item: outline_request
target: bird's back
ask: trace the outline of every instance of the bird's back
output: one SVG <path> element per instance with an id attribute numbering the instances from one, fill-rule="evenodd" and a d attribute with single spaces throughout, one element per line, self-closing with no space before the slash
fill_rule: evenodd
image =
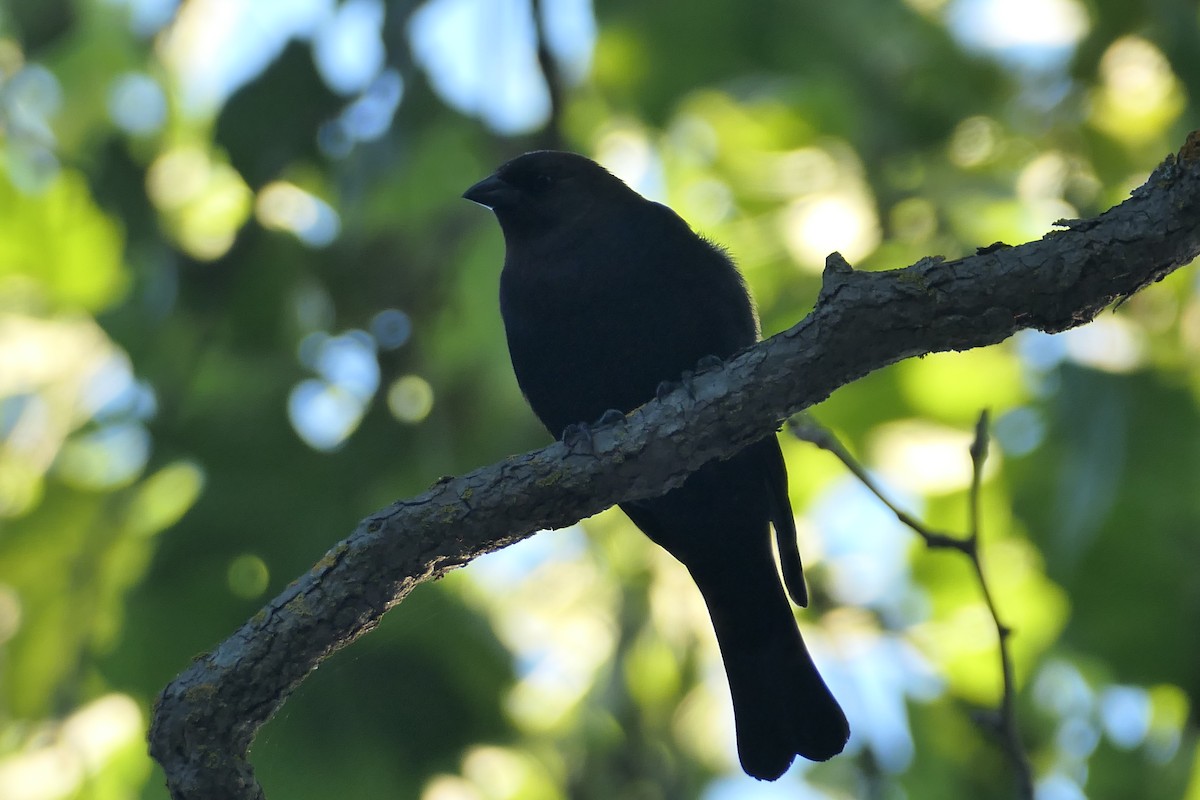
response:
<path id="1" fill-rule="evenodd" d="M 501 278 L 501 308 L 516 378 L 537 415 L 556 437 L 570 423 L 593 422 L 609 408 L 628 412 L 652 398 L 660 382 L 677 379 L 706 355 L 726 357 L 755 341 L 757 334 L 753 309 L 738 272 L 721 251 L 694 234 L 672 210 L 639 198 L 622 209 L 596 218 L 562 236 L 548 236 L 534 247 L 509 252 Z"/>

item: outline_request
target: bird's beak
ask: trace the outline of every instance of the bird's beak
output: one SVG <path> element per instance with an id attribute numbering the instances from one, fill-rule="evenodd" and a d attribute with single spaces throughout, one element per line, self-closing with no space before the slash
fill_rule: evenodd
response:
<path id="1" fill-rule="evenodd" d="M 490 209 L 494 209 L 505 204 L 506 200 L 515 197 L 517 189 L 494 174 L 471 186 L 463 195 L 464 198 Z"/>

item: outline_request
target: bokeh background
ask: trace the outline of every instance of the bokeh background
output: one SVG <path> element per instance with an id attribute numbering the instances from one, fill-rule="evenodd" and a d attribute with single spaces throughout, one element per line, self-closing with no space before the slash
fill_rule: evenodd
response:
<path id="1" fill-rule="evenodd" d="M 219 642 L 371 511 L 453 475 L 547 443 L 510 375 L 495 297 L 503 244 L 493 218 L 458 195 L 508 157 L 544 145 L 586 152 L 729 248 L 745 271 L 768 335 L 792 325 L 812 307 L 827 251 L 872 270 L 1038 238 L 1060 218 L 1094 215 L 1125 197 L 1200 121 L 1189 99 L 1200 93 L 1200 5 L 1194 0 L 701 0 L 649 3 L 638 0 L 8 0 L 0 6 L 0 799 L 165 798 L 143 740 L 154 694 L 194 656 Z M 784 441 L 814 604 L 800 615 L 808 642 L 855 729 L 846 754 L 825 765 L 798 764 L 777 784 L 758 784 L 738 771 L 726 687 L 701 603 L 681 570 L 613 511 L 493 555 L 414 593 L 373 633 L 321 666 L 262 731 L 251 754 L 269 797 L 483 800 L 578 798 L 1010 798 L 1013 772 L 976 717 L 1000 696 L 994 632 L 964 559 L 926 552 L 828 454 Z M 994 446 L 984 487 L 984 558 L 1004 620 L 1013 626 L 1021 727 L 1042 798 L 1200 798 L 1196 704 L 1200 696 L 1200 298 L 1195 270 L 1184 269 L 1081 329 L 1053 337 L 1028 331 L 995 348 L 907 361 L 846 387 L 815 409 L 905 506 L 943 529 L 963 529 L 970 426 L 983 407 L 994 413 Z"/>

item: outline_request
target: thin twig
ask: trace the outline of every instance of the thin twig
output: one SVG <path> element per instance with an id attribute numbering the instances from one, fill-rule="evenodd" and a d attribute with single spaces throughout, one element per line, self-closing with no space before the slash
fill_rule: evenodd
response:
<path id="1" fill-rule="evenodd" d="M 973 467 L 970 497 L 970 526 L 968 554 L 978 579 L 982 594 L 996 628 L 1002 670 L 1003 688 L 999 715 L 994 724 L 1013 763 L 1017 778 L 1020 797 L 1032 800 L 1034 793 L 1032 768 L 1020 738 L 1016 717 L 1016 684 L 1011 655 L 1010 640 L 1013 629 L 1001 622 L 993 594 L 984 574 L 979 546 L 980 530 L 980 503 L 982 474 L 989 443 L 989 413 L 984 409 L 976 425 L 975 437 L 970 449 Z"/>
<path id="2" fill-rule="evenodd" d="M 954 549 L 969 555 L 971 546 L 969 540 L 962 537 L 935 531 L 913 517 L 893 503 L 882 491 L 867 472 L 847 450 L 831 431 L 818 423 L 806 414 L 800 414 L 789 419 L 787 424 L 790 432 L 797 438 L 810 443 L 833 454 L 890 510 L 897 516 L 898 520 L 919 535 L 930 549 Z"/>
<path id="3" fill-rule="evenodd" d="M 1016 773 L 1019 796 L 1023 800 L 1034 800 L 1034 788 L 1032 766 L 1021 742 L 1016 719 L 1016 684 L 1010 649 L 1011 628 L 1001 622 L 993 594 L 984 574 L 980 552 L 980 500 L 983 468 L 986 460 L 989 441 L 988 427 L 989 416 L 985 409 L 979 417 L 970 451 L 973 466 L 969 500 L 969 533 L 964 537 L 934 531 L 901 509 L 886 496 L 860 463 L 852 456 L 832 432 L 806 415 L 799 415 L 789 420 L 788 427 L 793 435 L 833 454 L 905 525 L 918 534 L 929 548 L 955 550 L 964 554 L 970 561 L 978 580 L 983 598 L 996 628 L 1003 683 L 999 710 L 987 723 L 1000 738 Z"/>
<path id="4" fill-rule="evenodd" d="M 531 9 L 534 19 L 536 38 L 536 52 L 538 63 L 544 79 L 550 102 L 549 117 L 541 135 L 547 149 L 559 149 L 563 148 L 562 117 L 565 91 L 563 75 L 556 58 L 549 45 L 546 18 L 542 0 L 531 0 Z"/>

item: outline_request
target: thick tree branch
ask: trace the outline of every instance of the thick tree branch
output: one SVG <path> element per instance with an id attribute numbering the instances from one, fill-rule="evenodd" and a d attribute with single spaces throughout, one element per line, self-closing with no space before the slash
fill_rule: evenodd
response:
<path id="1" fill-rule="evenodd" d="M 738 355 L 726 365 L 685 380 L 681 387 L 571 447 L 558 443 L 434 485 L 428 492 L 372 514 L 321 560 L 214 650 L 198 658 L 159 695 L 150 734 L 150 752 L 164 767 L 172 796 L 178 800 L 263 798 L 245 755 L 256 732 L 278 709 L 291 691 L 325 658 L 369 630 L 416 585 L 543 529 L 563 527 L 618 502 L 662 494 L 710 459 L 725 457 L 777 429 L 781 420 L 827 397 L 836 388 L 909 356 L 995 344 L 1025 327 L 1058 332 L 1087 322 L 1106 306 L 1169 274 L 1200 254 L 1200 135 L 1194 132 L 1178 155 L 1169 157 L 1129 199 L 1095 219 L 1062 223 L 1066 227 L 1020 247 L 994 249 L 949 263 L 932 257 L 900 271 L 856 273 L 838 256 L 830 256 L 816 309 L 794 327 Z"/>

